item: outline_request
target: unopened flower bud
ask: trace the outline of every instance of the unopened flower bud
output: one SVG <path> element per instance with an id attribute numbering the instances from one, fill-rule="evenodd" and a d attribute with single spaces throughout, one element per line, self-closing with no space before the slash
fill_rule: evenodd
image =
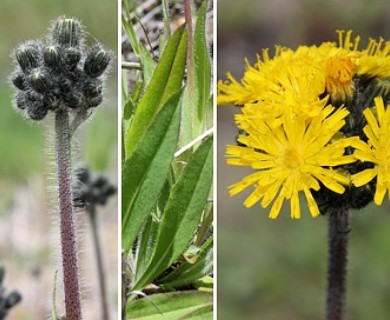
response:
<path id="1" fill-rule="evenodd" d="M 29 101 L 26 107 L 27 113 L 29 117 L 33 120 L 42 120 L 46 115 L 48 111 L 46 107 L 43 102 L 44 101 Z"/>
<path id="2" fill-rule="evenodd" d="M 16 94 L 15 101 L 16 105 L 19 109 L 24 110 L 26 106 L 25 97 L 25 93 L 23 92 L 19 92 Z"/>
<path id="3" fill-rule="evenodd" d="M 39 64 L 39 47 L 34 43 L 29 43 L 21 46 L 16 49 L 15 56 L 22 70 L 24 71 L 37 67 Z"/>
<path id="4" fill-rule="evenodd" d="M 100 94 L 102 93 L 102 81 L 99 79 L 87 79 L 84 83 L 84 91 L 86 94 L 87 95 L 91 97 L 95 97 Z"/>
<path id="5" fill-rule="evenodd" d="M 64 100 L 67 105 L 72 108 L 76 108 L 80 106 L 82 102 L 83 98 L 83 95 L 80 93 L 76 91 L 72 92 L 69 92 L 69 93 L 65 95 Z"/>
<path id="6" fill-rule="evenodd" d="M 60 90 L 64 93 L 66 93 L 72 90 L 73 84 L 71 80 L 65 78 L 61 82 L 60 80 L 59 86 Z"/>
<path id="7" fill-rule="evenodd" d="M 59 51 L 57 47 L 53 46 L 48 46 L 50 47 L 46 47 L 44 51 L 44 59 L 45 65 L 52 68 L 56 68 L 59 67 L 61 61 Z"/>
<path id="8" fill-rule="evenodd" d="M 65 57 L 65 62 L 67 66 L 71 69 L 75 68 L 79 62 L 81 58 L 81 51 L 76 48 L 67 48 L 64 53 Z"/>
<path id="9" fill-rule="evenodd" d="M 5 301 L 5 305 L 4 305 L 6 309 L 10 309 L 11 308 L 15 305 L 21 301 L 22 297 L 17 291 L 12 291 L 8 296 Z"/>
<path id="10" fill-rule="evenodd" d="M 59 99 L 57 95 L 53 93 L 47 93 L 44 98 L 44 102 L 48 109 L 53 110 L 57 109 L 59 107 L 60 103 Z"/>
<path id="11" fill-rule="evenodd" d="M 93 47 L 87 57 L 85 62 L 84 69 L 85 73 L 94 78 L 99 76 L 105 71 L 111 60 L 111 54 L 98 45 Z"/>
<path id="12" fill-rule="evenodd" d="M 68 47 L 76 47 L 79 45 L 80 37 L 82 29 L 79 21 L 75 19 L 62 17 L 57 20 L 54 26 L 53 31 L 53 42 L 61 46 Z"/>
<path id="13" fill-rule="evenodd" d="M 89 100 L 89 106 L 87 107 L 96 107 L 98 106 L 102 103 L 103 99 L 102 95 L 100 93 L 99 95 L 90 99 Z"/>
<path id="14" fill-rule="evenodd" d="M 24 75 L 20 70 L 13 74 L 13 75 L 11 80 L 15 87 L 19 89 L 25 91 L 27 87 L 26 88 L 25 77 Z"/>
<path id="15" fill-rule="evenodd" d="M 50 86 L 48 76 L 40 69 L 34 69 L 31 74 L 30 77 L 31 86 L 32 86 L 34 90 L 40 93 L 44 93 L 49 87 Z"/>

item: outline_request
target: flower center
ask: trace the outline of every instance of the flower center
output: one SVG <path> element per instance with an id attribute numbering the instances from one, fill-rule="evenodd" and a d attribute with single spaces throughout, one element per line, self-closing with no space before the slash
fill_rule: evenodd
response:
<path id="1" fill-rule="evenodd" d="M 326 62 L 325 69 L 325 83 L 327 92 L 330 94 L 332 101 L 344 101 L 352 97 L 353 85 L 352 81 L 353 69 L 353 64 L 350 58 L 335 57 L 330 59 Z"/>
<path id="2" fill-rule="evenodd" d="M 287 147 L 284 151 L 282 162 L 285 167 L 291 169 L 295 169 L 302 165 L 303 163 L 303 158 L 300 153 L 296 148 L 291 147 Z"/>

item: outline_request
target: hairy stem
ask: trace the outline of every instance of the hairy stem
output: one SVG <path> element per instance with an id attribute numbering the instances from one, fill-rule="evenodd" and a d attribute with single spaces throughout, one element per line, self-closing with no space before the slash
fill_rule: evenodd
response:
<path id="1" fill-rule="evenodd" d="M 88 214 L 90 218 L 91 227 L 92 231 L 94 246 L 95 250 L 96 262 L 98 271 L 98 275 L 99 289 L 101 305 L 102 317 L 100 317 L 104 320 L 109 320 L 108 304 L 106 298 L 106 291 L 104 271 L 102 255 L 99 238 L 97 223 L 96 211 L 94 206 L 91 206 L 88 210 Z"/>
<path id="2" fill-rule="evenodd" d="M 66 320 L 82 320 L 81 311 L 79 281 L 75 228 L 74 221 L 72 200 L 71 179 L 71 162 L 70 139 L 71 135 L 69 125 L 69 116 L 68 111 L 63 110 L 56 112 L 55 117 L 56 150 L 57 156 L 58 180 L 59 206 L 60 222 L 61 244 L 63 273 Z"/>
<path id="3" fill-rule="evenodd" d="M 345 291 L 346 293 L 346 274 L 348 235 L 349 231 L 348 212 L 344 211 L 339 213 L 338 215 L 329 215 L 329 250 L 328 273 L 327 305 L 327 311 L 326 320 L 340 320 L 344 319 Z"/>

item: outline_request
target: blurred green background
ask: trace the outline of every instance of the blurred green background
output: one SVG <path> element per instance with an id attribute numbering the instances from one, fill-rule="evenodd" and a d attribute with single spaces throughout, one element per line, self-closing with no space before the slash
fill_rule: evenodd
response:
<path id="1" fill-rule="evenodd" d="M 302 214 L 302 219 L 294 221 L 289 218 L 289 210 L 284 210 L 276 221 L 268 219 L 268 213 L 258 205 L 251 209 L 245 209 L 242 203 L 249 192 L 230 198 L 227 191 L 227 186 L 239 180 L 251 171 L 243 168 L 226 166 L 224 156 L 226 145 L 235 143 L 237 131 L 234 125 L 233 115 L 239 111 L 235 107 L 223 106 L 218 108 L 218 148 L 217 152 L 218 208 L 218 319 L 311 320 L 324 319 L 327 257 L 327 220 L 321 217 L 312 219 L 306 209 Z M 217 36 L 218 40 L 217 54 L 218 79 L 225 79 L 225 73 L 229 71 L 240 80 L 244 70 L 244 57 L 253 63 L 261 49 L 269 47 L 271 54 L 276 43 L 294 48 L 302 44 L 318 44 L 324 41 L 337 41 L 336 29 L 351 29 L 362 37 L 362 45 L 366 44 L 369 37 L 390 39 L 389 2 L 384 0 L 361 1 L 341 0 L 250 1 L 218 0 Z M 389 279 L 390 265 L 390 204 L 386 200 L 382 207 L 370 206 L 358 212 L 353 212 L 351 226 L 348 270 L 347 319 L 353 320 L 380 319 L 390 319 L 390 283 Z"/>
<path id="2" fill-rule="evenodd" d="M 43 0 L 26 1 L 2 0 L 0 4 L 0 215 L 0 263 L 6 266 L 5 286 L 8 290 L 17 289 L 23 294 L 23 302 L 11 311 L 9 319 L 44 319 L 50 314 L 54 271 L 58 268 L 60 259 L 58 251 L 59 245 L 58 231 L 54 231 L 52 220 L 56 220 L 55 168 L 52 162 L 53 156 L 50 146 L 54 140 L 46 137 L 52 134 L 52 118 L 47 118 L 40 124 L 24 119 L 12 106 L 13 91 L 8 82 L 8 78 L 13 68 L 10 56 L 11 51 L 19 43 L 27 40 L 40 38 L 45 34 L 51 21 L 62 15 L 75 17 L 81 20 L 86 29 L 87 44 L 93 43 L 97 40 L 114 52 L 117 58 L 118 21 L 117 14 L 117 1 L 109 0 L 69 0 L 65 1 Z M 73 164 L 86 163 L 95 171 L 103 172 L 117 185 L 117 122 L 118 112 L 117 89 L 117 61 L 114 60 L 108 79 L 104 102 L 77 134 L 75 150 L 79 152 Z M 117 202 L 116 197 L 103 209 L 99 218 L 106 269 L 110 271 L 107 275 L 109 301 L 113 319 L 117 317 L 117 214 Z M 93 251 L 91 246 L 88 222 L 82 212 L 78 217 L 78 224 L 82 230 L 81 242 L 83 251 L 80 256 L 86 319 L 97 319 L 100 309 L 97 297 L 96 278 Z M 59 294 L 58 305 L 62 306 L 62 298 Z"/>

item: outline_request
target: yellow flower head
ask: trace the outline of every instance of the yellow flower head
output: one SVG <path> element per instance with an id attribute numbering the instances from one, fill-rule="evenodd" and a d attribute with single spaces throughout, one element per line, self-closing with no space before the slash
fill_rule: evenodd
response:
<path id="1" fill-rule="evenodd" d="M 371 162 L 375 167 L 367 169 L 352 176 L 352 181 L 355 186 L 359 187 L 366 184 L 375 178 L 377 179 L 376 186 L 376 192 L 374 198 L 374 202 L 378 205 L 382 204 L 384 197 L 387 191 L 390 197 L 390 107 L 385 108 L 382 97 L 377 97 L 375 100 L 375 110 L 367 109 L 363 112 L 366 119 L 367 123 L 363 130 L 369 141 L 365 142 L 359 140 L 354 142 L 353 145 L 356 149 L 354 155 L 358 160 Z"/>
<path id="2" fill-rule="evenodd" d="M 218 82 L 218 104 L 233 104 L 241 107 L 241 113 L 235 116 L 236 124 L 241 133 L 238 140 L 242 146 L 227 146 L 227 164 L 250 167 L 256 171 L 230 187 L 230 194 L 234 195 L 250 187 L 255 188 L 244 203 L 248 208 L 260 200 L 263 207 L 267 207 L 273 202 L 270 218 L 277 217 L 285 200 L 291 201 L 291 217 L 300 218 L 299 193 L 304 194 L 313 217 L 318 215 L 320 211 L 339 206 L 356 209 L 366 206 L 373 198 L 371 179 L 378 178 L 374 202 L 380 205 L 386 192 L 390 190 L 390 119 L 390 114 L 376 98 L 377 120 L 371 110 L 363 111 L 371 106 L 375 97 L 381 96 L 390 101 L 390 42 L 371 40 L 364 50 L 359 49 L 360 37 L 352 37 L 352 31 L 338 31 L 338 43 L 326 42 L 318 46 L 300 46 L 295 50 L 278 46 L 274 58 L 269 57 L 268 50 L 264 50 L 253 67 L 246 61 L 246 70 L 241 81 L 237 81 L 231 74 L 227 74 L 227 80 Z M 358 188 L 369 182 L 370 186 L 366 188 Z"/>
<path id="3" fill-rule="evenodd" d="M 355 162 L 353 156 L 344 154 L 345 148 L 350 145 L 352 139 L 342 139 L 331 141 L 345 123 L 344 119 L 349 112 L 342 108 L 335 111 L 333 107 L 328 106 L 309 123 L 301 118 L 286 117 L 281 125 L 274 127 L 266 121 L 261 125 L 248 131 L 246 135 L 239 136 L 239 142 L 247 146 L 228 146 L 227 150 L 228 164 L 239 166 L 249 166 L 257 171 L 230 187 L 230 194 L 234 195 L 253 185 L 254 190 L 244 203 L 245 206 L 250 207 L 260 200 L 263 207 L 267 207 L 275 199 L 270 214 L 270 218 L 277 218 L 285 199 L 291 200 L 291 218 L 300 218 L 299 193 L 303 192 L 306 197 L 310 211 L 313 217 L 319 215 L 319 210 L 310 190 L 320 190 L 320 183 L 336 193 L 344 193 L 344 185 L 349 183 L 348 178 L 330 167 Z"/>

